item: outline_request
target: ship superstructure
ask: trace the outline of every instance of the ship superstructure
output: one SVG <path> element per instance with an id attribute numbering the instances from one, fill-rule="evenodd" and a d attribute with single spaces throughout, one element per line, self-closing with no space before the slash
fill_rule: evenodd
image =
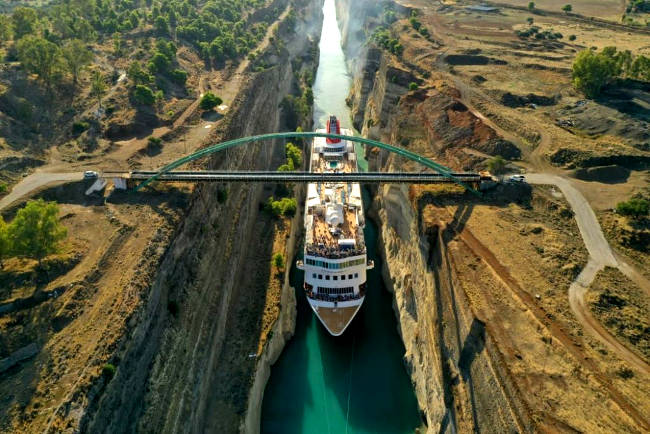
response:
<path id="1" fill-rule="evenodd" d="M 309 304 L 321 322 L 332 335 L 338 336 L 343 333 L 355 316 L 363 303 L 366 292 L 366 271 L 374 266 L 367 259 L 363 230 L 365 223 L 360 185 L 356 183 L 312 183 L 307 185 L 307 194 L 305 208 L 305 237 L 304 260 L 298 262 L 298 267 L 305 271 L 304 287 Z M 358 169 L 353 143 L 344 140 L 325 138 L 314 138 L 310 155 L 310 171 L 322 173 L 354 172 Z M 341 130 L 339 122 L 335 116 L 330 116 L 326 129 L 316 131 L 347 135 L 352 135 L 351 130 Z"/>

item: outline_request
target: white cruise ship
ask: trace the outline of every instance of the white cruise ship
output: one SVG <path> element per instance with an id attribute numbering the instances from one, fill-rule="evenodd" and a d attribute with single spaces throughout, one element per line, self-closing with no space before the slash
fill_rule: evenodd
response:
<path id="1" fill-rule="evenodd" d="M 360 185 L 356 183 L 342 183 L 308 183 L 305 209 L 305 236 L 304 261 L 298 261 L 298 267 L 305 272 L 304 287 L 308 301 L 314 312 L 326 329 L 334 336 L 341 335 L 352 321 L 363 303 L 366 291 L 366 271 L 374 266 L 367 258 L 363 230 L 365 222 Z M 353 143 L 337 139 L 314 138 L 310 155 L 310 170 L 314 172 L 353 172 L 357 170 L 357 161 Z M 330 116 L 326 130 L 317 130 L 317 132 L 329 132 L 337 134 L 352 135 L 351 130 L 341 130 L 339 122 L 335 116 Z"/>

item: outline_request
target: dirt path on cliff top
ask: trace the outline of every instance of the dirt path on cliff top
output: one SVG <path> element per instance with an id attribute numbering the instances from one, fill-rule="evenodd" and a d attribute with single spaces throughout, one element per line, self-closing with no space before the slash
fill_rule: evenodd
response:
<path id="1" fill-rule="evenodd" d="M 600 324 L 592 314 L 585 301 L 585 295 L 596 276 L 598 272 L 607 266 L 617 268 L 632 280 L 636 281 L 640 280 L 640 273 L 636 273 L 633 267 L 617 258 L 606 240 L 593 210 L 581 192 L 572 185 L 570 180 L 555 175 L 541 174 L 526 174 L 528 182 L 536 184 L 554 185 L 560 189 L 573 210 L 576 221 L 585 245 L 589 253 L 589 260 L 586 266 L 570 286 L 568 293 L 570 306 L 577 318 L 586 329 L 608 346 L 620 357 L 647 374 L 650 374 L 650 365 L 643 359 L 620 342 Z M 650 285 L 641 281 L 641 287 L 646 291 Z"/>
<path id="2" fill-rule="evenodd" d="M 22 198 L 29 195 L 35 191 L 49 185 L 74 181 L 79 181 L 83 179 L 83 172 L 51 173 L 38 171 L 26 177 L 13 187 L 10 193 L 0 200 L 0 211 L 13 203 Z"/>

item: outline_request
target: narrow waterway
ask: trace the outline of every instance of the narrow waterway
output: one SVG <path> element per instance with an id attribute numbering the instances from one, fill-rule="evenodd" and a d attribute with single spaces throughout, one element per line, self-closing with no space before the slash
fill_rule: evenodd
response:
<path id="1" fill-rule="evenodd" d="M 331 337 L 314 316 L 306 300 L 302 288 L 304 274 L 293 265 L 291 271 L 291 284 L 295 288 L 298 305 L 296 332 L 272 370 L 271 377 L 265 390 L 262 413 L 261 430 L 266 433 L 412 433 L 420 424 L 416 399 L 402 361 L 404 348 L 397 332 L 391 294 L 387 292 L 381 280 L 380 272 L 382 264 L 376 253 L 377 227 L 372 221 L 368 220 L 364 231 L 369 258 L 375 260 L 375 269 L 368 273 L 368 292 L 362 308 L 342 337 Z M 314 121 L 316 128 L 321 127 L 329 114 L 337 114 L 343 126 L 350 127 L 350 114 L 345 102 L 351 81 L 345 65 L 333 0 L 325 0 L 324 19 L 320 45 L 320 62 L 314 85 Z M 366 206 L 371 202 L 368 193 L 364 190 L 364 202 Z M 366 166 L 360 163 L 361 171 Z"/>

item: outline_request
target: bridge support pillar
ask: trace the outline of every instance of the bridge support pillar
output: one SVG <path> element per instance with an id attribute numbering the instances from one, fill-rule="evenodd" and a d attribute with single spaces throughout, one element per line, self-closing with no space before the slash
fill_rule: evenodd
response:
<path id="1" fill-rule="evenodd" d="M 127 182 L 126 178 L 116 177 L 117 178 L 113 178 L 113 182 L 116 189 L 125 190 L 127 189 Z"/>

